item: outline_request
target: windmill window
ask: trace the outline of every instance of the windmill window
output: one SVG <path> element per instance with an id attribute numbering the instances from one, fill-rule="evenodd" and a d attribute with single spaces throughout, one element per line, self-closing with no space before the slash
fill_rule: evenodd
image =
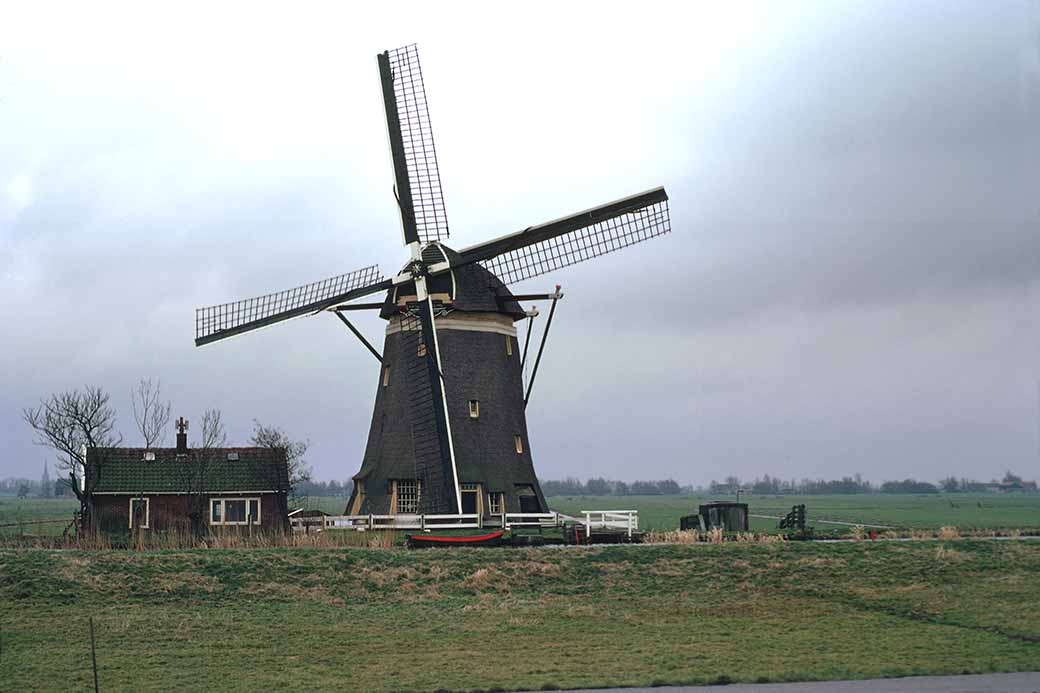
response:
<path id="1" fill-rule="evenodd" d="M 143 454 L 144 461 L 155 461 L 156 457 L 154 451 L 145 451 Z"/>
<path id="2" fill-rule="evenodd" d="M 420 499 L 420 484 L 418 480 L 400 480 L 396 482 L 397 496 L 397 510 L 399 513 L 414 514 L 418 512 Z"/>
<path id="3" fill-rule="evenodd" d="M 427 352 L 426 346 L 424 342 L 420 341 L 417 348 L 417 356 L 420 357 L 426 356 Z"/>
<path id="4" fill-rule="evenodd" d="M 523 454 L 523 443 L 520 434 L 514 434 L 514 444 L 515 450 L 517 454 Z"/>
<path id="5" fill-rule="evenodd" d="M 492 514 L 500 514 L 502 511 L 502 493 L 489 493 L 488 497 L 489 501 L 489 512 Z"/>
<path id="6" fill-rule="evenodd" d="M 382 381 L 383 387 L 387 387 L 389 383 L 390 373 L 390 366 L 385 366 L 383 372 L 383 377 Z"/>
<path id="7" fill-rule="evenodd" d="M 469 400 L 469 416 L 474 419 L 479 418 L 479 400 Z"/>
<path id="8" fill-rule="evenodd" d="M 130 513 L 129 520 L 129 525 L 130 529 L 139 528 L 149 528 L 150 523 L 149 510 L 149 498 L 145 497 L 141 498 L 131 498 L 129 508 Z"/>
<path id="9" fill-rule="evenodd" d="M 507 356 L 512 356 L 513 352 L 512 339 L 510 336 L 506 336 L 506 352 Z"/>
<path id="10" fill-rule="evenodd" d="M 260 524 L 261 518 L 260 498 L 222 498 L 211 500 L 211 512 L 210 525 L 237 525 Z"/>

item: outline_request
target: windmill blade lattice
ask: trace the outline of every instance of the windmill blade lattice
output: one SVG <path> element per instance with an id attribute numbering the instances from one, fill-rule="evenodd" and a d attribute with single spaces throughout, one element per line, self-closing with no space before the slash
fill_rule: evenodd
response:
<path id="1" fill-rule="evenodd" d="M 416 228 L 422 243 L 449 238 L 449 231 L 424 84 L 416 45 L 412 44 L 388 52 L 390 66 L 393 74 L 393 86 L 402 140 Z"/>
<path id="2" fill-rule="evenodd" d="M 197 346 L 286 320 L 318 311 L 336 303 L 386 289 L 388 283 L 383 281 L 378 267 L 373 265 L 359 270 L 272 294 L 196 309 L 196 342 Z"/>
<path id="3" fill-rule="evenodd" d="M 667 196 L 661 188 L 530 229 L 476 248 L 462 251 L 463 261 L 477 261 L 508 285 L 615 251 L 670 232 L 670 220 Z"/>

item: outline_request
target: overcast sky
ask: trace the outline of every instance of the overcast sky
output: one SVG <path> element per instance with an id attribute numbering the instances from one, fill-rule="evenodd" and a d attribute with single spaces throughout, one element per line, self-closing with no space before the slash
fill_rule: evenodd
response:
<path id="1" fill-rule="evenodd" d="M 664 478 L 697 483 L 728 476 L 832 477 L 858 472 L 873 480 L 953 474 L 988 479 L 1012 468 L 1030 479 L 1040 475 L 1040 2 L 971 2 L 827 2 L 582 5 L 567 3 L 451 6 L 292 4 L 277 12 L 248 5 L 184 5 L 15 3 L 0 14 L 0 475 L 38 476 L 49 452 L 34 446 L 20 410 L 54 391 L 95 383 L 111 391 L 128 444 L 140 444 L 129 415 L 129 389 L 139 377 L 159 377 L 177 415 L 196 421 L 208 406 L 223 409 L 232 443 L 246 443 L 254 416 L 312 442 L 309 460 L 320 478 L 349 478 L 360 466 L 379 374 L 376 362 L 332 315 L 307 318 L 199 349 L 194 348 L 194 307 L 280 290 L 375 263 L 388 275 L 404 263 L 374 55 L 416 41 L 420 50 L 455 248 L 660 185 L 670 194 L 673 234 L 513 287 L 529 291 L 565 288 L 528 410 L 532 452 L 540 477 Z M 368 314 L 358 324 L 379 344 L 384 323 Z"/>

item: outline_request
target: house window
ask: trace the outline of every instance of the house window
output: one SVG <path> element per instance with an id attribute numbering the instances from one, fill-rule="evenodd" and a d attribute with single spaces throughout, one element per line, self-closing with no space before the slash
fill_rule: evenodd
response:
<path id="1" fill-rule="evenodd" d="M 389 383 L 390 373 L 390 366 L 385 366 L 383 372 L 383 377 L 382 381 L 383 387 L 387 387 Z"/>
<path id="2" fill-rule="evenodd" d="M 512 356 L 513 352 L 512 339 L 509 335 L 505 337 L 506 343 L 506 352 L 507 356 Z"/>
<path id="3" fill-rule="evenodd" d="M 474 419 L 479 418 L 479 400 L 469 400 L 469 416 Z"/>
<path id="4" fill-rule="evenodd" d="M 260 504 L 260 498 L 222 498 L 211 500 L 211 525 L 235 525 L 260 524 L 261 519 Z"/>
<path id="5" fill-rule="evenodd" d="M 489 493 L 488 497 L 489 501 L 489 512 L 492 514 L 500 514 L 502 511 L 502 498 L 503 494 L 499 493 Z"/>
<path id="6" fill-rule="evenodd" d="M 397 497 L 397 513 L 413 514 L 418 512 L 420 499 L 420 482 L 417 480 L 398 480 L 396 483 Z"/>
<path id="7" fill-rule="evenodd" d="M 514 434 L 514 444 L 515 450 L 517 454 L 523 454 L 523 445 L 522 440 L 520 434 Z"/>
<path id="8" fill-rule="evenodd" d="M 138 528 L 149 528 L 150 524 L 149 509 L 149 498 L 131 498 L 129 504 L 129 526 L 131 529 Z"/>

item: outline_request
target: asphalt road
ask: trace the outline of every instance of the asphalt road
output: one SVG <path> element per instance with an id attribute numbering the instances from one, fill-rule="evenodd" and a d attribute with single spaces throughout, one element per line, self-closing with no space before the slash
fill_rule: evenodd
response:
<path id="1" fill-rule="evenodd" d="M 721 686 L 606 689 L 590 689 L 574 693 L 660 693 L 664 692 L 717 693 L 921 693 L 1040 693 L 1040 672 L 948 676 L 935 676 L 843 681 L 767 684 L 736 684 Z"/>

